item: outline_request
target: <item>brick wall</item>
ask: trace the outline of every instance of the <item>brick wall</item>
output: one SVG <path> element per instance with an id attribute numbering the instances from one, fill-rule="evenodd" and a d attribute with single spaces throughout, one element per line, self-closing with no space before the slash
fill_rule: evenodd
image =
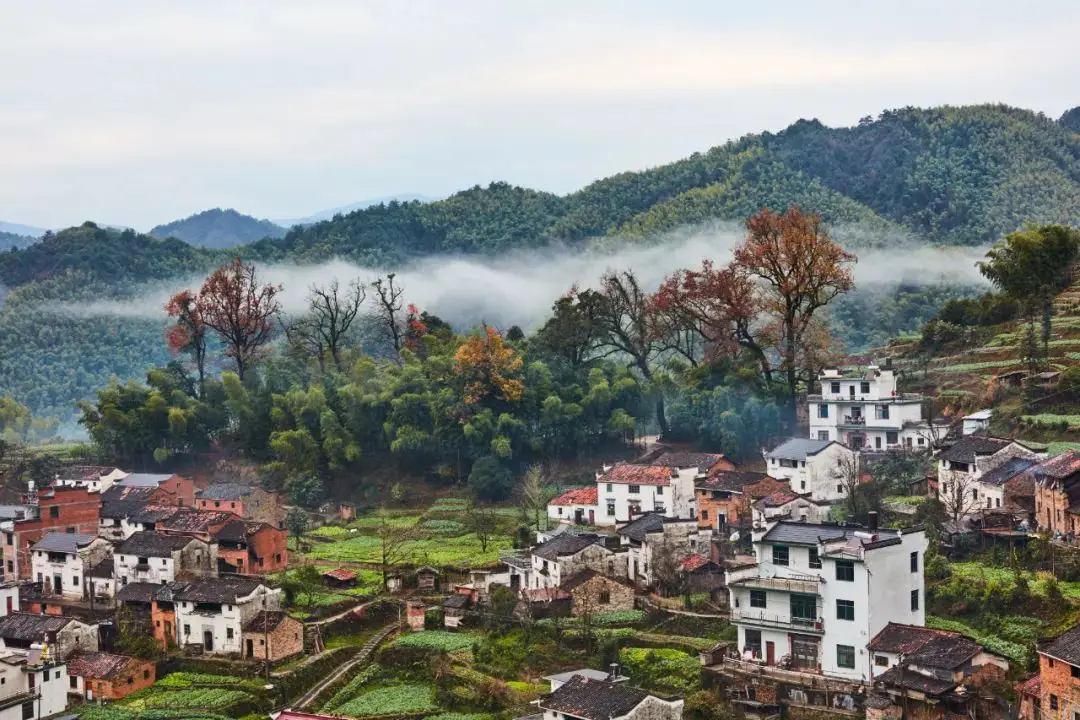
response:
<path id="1" fill-rule="evenodd" d="M 92 690 L 95 698 L 112 699 L 119 699 L 137 691 L 144 689 L 154 684 L 156 677 L 154 664 L 132 658 L 114 677 L 107 679 L 84 679 L 86 689 Z"/>
<path id="2" fill-rule="evenodd" d="M 1080 678 L 1072 677 L 1072 668 L 1069 664 L 1040 655 L 1041 701 L 1041 717 L 1046 719 L 1057 718 L 1064 720 L 1073 720 L 1075 713 L 1080 712 Z M 1056 703 L 1057 709 L 1052 708 Z"/>
<path id="3" fill-rule="evenodd" d="M 287 532 L 274 527 L 264 526 L 248 537 L 250 561 L 248 571 L 257 574 L 270 573 L 285 569 L 288 563 Z"/>
<path id="4" fill-rule="evenodd" d="M 269 646 L 269 661 L 273 663 L 291 657 L 301 654 L 303 650 L 303 627 L 301 623 L 293 618 L 286 616 L 277 627 L 267 635 L 260 633 L 243 632 L 243 655 L 248 656 L 248 641 L 251 640 L 251 659 L 263 661 L 267 656 L 267 642 Z"/>
<path id="5" fill-rule="evenodd" d="M 1080 528 L 1077 524 L 1075 518 L 1068 513 L 1069 501 L 1068 494 L 1055 483 L 1049 486 L 1036 485 L 1035 490 L 1036 523 L 1039 528 L 1051 532 L 1059 531 L 1066 534 L 1071 531 L 1080 533 Z"/>
<path id="6" fill-rule="evenodd" d="M 39 494 L 38 500 L 40 517 L 33 520 L 16 521 L 14 525 L 13 542 L 17 553 L 18 577 L 29 580 L 32 576 L 30 547 L 52 531 L 63 532 L 69 531 L 97 535 L 99 526 L 101 499 L 99 494 L 90 492 L 84 488 L 52 488 Z"/>

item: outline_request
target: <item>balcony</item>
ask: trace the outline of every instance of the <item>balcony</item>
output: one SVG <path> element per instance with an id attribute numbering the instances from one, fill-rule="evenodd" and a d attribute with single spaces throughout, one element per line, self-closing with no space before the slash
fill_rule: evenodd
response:
<path id="1" fill-rule="evenodd" d="M 759 589 L 816 595 L 820 594 L 820 579 L 807 576 L 802 578 L 772 577 L 761 577 L 757 575 L 739 576 L 729 580 L 729 587 L 741 587 L 751 589 Z M 754 568 L 755 574 L 758 568 Z"/>
<path id="2" fill-rule="evenodd" d="M 806 634 L 823 635 L 825 631 L 822 617 L 812 619 L 765 613 L 752 609 L 731 609 L 731 622 L 769 629 L 777 629 Z"/>
<path id="3" fill-rule="evenodd" d="M 866 425 L 866 418 L 863 416 L 848 415 L 843 417 L 842 425 L 857 426 L 861 427 Z"/>
<path id="4" fill-rule="evenodd" d="M 504 551 L 500 553 L 500 562 L 523 571 L 531 571 L 533 566 L 531 556 L 527 551 Z"/>

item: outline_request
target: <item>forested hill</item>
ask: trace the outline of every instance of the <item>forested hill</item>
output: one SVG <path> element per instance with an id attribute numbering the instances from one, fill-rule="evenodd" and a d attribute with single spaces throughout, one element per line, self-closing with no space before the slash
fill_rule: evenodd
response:
<path id="1" fill-rule="evenodd" d="M 280 238 L 286 233 L 285 229 L 267 220 L 259 220 L 231 209 L 210 209 L 185 218 L 154 227 L 149 233 L 158 238 L 177 238 L 193 246 L 211 248 L 229 248 L 254 242 L 267 237 Z"/>
<path id="2" fill-rule="evenodd" d="M 6 232 L 0 231 L 0 250 L 9 250 L 13 248 L 24 248 L 39 241 L 37 238 L 29 237 Z"/>

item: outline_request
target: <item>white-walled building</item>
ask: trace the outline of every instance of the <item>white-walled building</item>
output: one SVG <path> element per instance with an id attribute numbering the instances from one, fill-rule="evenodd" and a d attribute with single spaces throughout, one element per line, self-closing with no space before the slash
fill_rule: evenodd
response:
<path id="1" fill-rule="evenodd" d="M 792 668 L 807 670 L 842 679 L 865 682 L 872 676 L 872 660 L 866 648 L 875 635 L 890 622 L 921 626 L 925 624 L 923 565 L 927 542 L 923 530 L 906 532 L 897 530 L 860 530 L 842 526 L 779 522 L 754 541 L 756 564 L 730 568 L 727 575 L 732 623 L 738 630 L 738 652 L 775 664 L 788 657 Z"/>
<path id="2" fill-rule="evenodd" d="M 544 720 L 681 720 L 684 702 L 681 698 L 663 698 L 621 682 L 595 679 L 583 674 L 575 674 L 552 692 L 541 696 L 537 702 Z"/>
<path id="3" fill-rule="evenodd" d="M 884 450 L 894 448 L 930 448 L 935 440 L 931 425 L 924 419 L 922 407 L 925 397 L 915 394 L 902 394 L 897 391 L 897 375 L 887 362 L 882 368 L 872 364 L 863 372 L 852 374 L 835 369 L 826 369 L 819 376 L 820 394 L 808 395 L 809 425 L 810 437 L 819 440 L 828 440 L 840 442 L 854 450 Z"/>
<path id="4" fill-rule="evenodd" d="M 538 546 L 531 553 L 531 570 L 528 574 L 530 589 L 557 589 L 564 581 L 584 570 L 591 570 L 611 578 L 627 578 L 627 553 L 616 552 L 606 547 L 604 537 L 596 534 L 586 533 L 562 533 Z"/>
<path id="5" fill-rule="evenodd" d="M 984 409 L 963 417 L 962 430 L 962 435 L 968 435 L 987 431 L 993 414 L 993 409 Z"/>
<path id="6" fill-rule="evenodd" d="M 7 581 L 0 584 L 0 618 L 20 610 L 20 606 L 19 585 L 18 581 Z"/>
<path id="7" fill-rule="evenodd" d="M 177 583 L 171 590 L 176 616 L 177 643 L 181 646 L 199 645 L 205 654 L 242 654 L 242 628 L 262 611 L 272 612 L 279 610 L 281 605 L 281 590 L 270 588 L 257 579 L 233 576 L 210 580 L 202 580 L 186 583 Z"/>
<path id="8" fill-rule="evenodd" d="M 27 649 L 13 648 L 0 648 L 0 720 L 37 720 L 59 714 L 66 709 L 68 700 L 67 696 L 69 685 L 66 663 L 60 660 L 46 647 L 39 646 Z"/>
<path id="9" fill-rule="evenodd" d="M 621 464 L 605 468 L 603 472 L 597 474 L 597 490 L 598 500 L 595 525 L 612 525 L 629 521 L 634 517 L 643 513 L 654 512 L 670 517 L 687 519 L 696 517 L 694 481 L 701 474 L 698 466 L 681 469 L 666 466 Z"/>
<path id="10" fill-rule="evenodd" d="M 697 521 L 692 519 L 671 518 L 655 513 L 650 513 L 639 517 L 617 530 L 621 544 L 627 551 L 627 578 L 643 588 L 652 587 L 657 579 L 657 562 L 668 562 L 671 570 L 688 557 L 703 550 L 707 553 L 711 534 L 709 529 L 699 529 Z"/>
<path id="11" fill-rule="evenodd" d="M 1008 480 L 1029 469 L 1037 462 L 1046 458 L 1046 453 L 1033 450 L 1014 440 L 980 435 L 967 435 L 937 454 L 938 496 L 949 515 L 956 517 L 972 515 L 982 510 L 1001 508 L 1004 502 L 1004 486 Z"/>
<path id="12" fill-rule="evenodd" d="M 110 543 L 96 535 L 56 532 L 51 532 L 31 547 L 31 565 L 33 578 L 42 585 L 42 591 L 47 594 L 58 595 L 68 599 L 78 600 L 86 595 L 88 569 L 111 556 L 113 549 Z"/>
<path id="13" fill-rule="evenodd" d="M 165 584 L 184 576 L 214 576 L 217 572 L 216 546 L 186 536 L 164 535 L 148 531 L 142 531 L 134 534 L 115 548 L 114 567 L 117 587 L 122 587 L 130 583 L 145 582 L 156 584 Z"/>
<path id="14" fill-rule="evenodd" d="M 59 487 L 83 487 L 93 492 L 104 493 L 116 484 L 128 477 L 129 473 L 115 467 L 103 466 L 72 466 L 59 470 L 52 485 Z"/>
<path id="15" fill-rule="evenodd" d="M 835 503 L 828 501 L 815 501 L 808 495 L 797 495 L 789 490 L 785 490 L 765 496 L 753 503 L 751 507 L 753 528 L 765 528 L 769 523 L 784 520 L 788 520 L 809 523 L 822 523 L 826 522 Z"/>
<path id="16" fill-rule="evenodd" d="M 598 487 L 594 485 L 589 487 L 569 489 L 550 501 L 547 506 L 548 518 L 554 521 L 565 523 L 595 525 L 598 501 Z"/>
<path id="17" fill-rule="evenodd" d="M 815 501 L 841 501 L 845 499 L 854 473 L 858 472 L 858 459 L 853 451 L 836 441 L 799 438 L 790 438 L 764 455 L 767 465 L 766 472 L 771 478 L 788 481 L 793 492 L 798 495 L 808 495 Z"/>

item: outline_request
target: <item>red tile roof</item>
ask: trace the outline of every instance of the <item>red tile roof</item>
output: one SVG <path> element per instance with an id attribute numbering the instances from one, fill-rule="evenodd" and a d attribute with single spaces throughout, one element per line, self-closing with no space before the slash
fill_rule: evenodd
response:
<path id="1" fill-rule="evenodd" d="M 328 577 L 340 581 L 348 581 L 355 580 L 357 576 L 355 572 L 346 568 L 340 568 L 323 573 L 323 577 Z"/>
<path id="2" fill-rule="evenodd" d="M 1017 691 L 1022 694 L 1025 694 L 1037 697 L 1041 697 L 1041 676 L 1037 674 L 1017 685 Z"/>
<path id="3" fill-rule="evenodd" d="M 583 488 L 577 488 L 568 490 L 551 501 L 550 504 L 558 506 L 579 505 L 596 505 L 598 502 L 598 487 L 594 486 Z"/>
<path id="4" fill-rule="evenodd" d="M 567 599 L 571 597 L 569 593 L 559 588 L 535 588 L 524 591 L 529 600 L 533 602 L 549 602 L 554 600 Z"/>
<path id="5" fill-rule="evenodd" d="M 694 571 L 709 563 L 710 559 L 698 553 L 695 553 L 682 560 L 680 564 L 682 569 L 688 571 Z"/>
<path id="6" fill-rule="evenodd" d="M 660 486 L 669 484 L 674 474 L 672 468 L 665 466 L 652 466 L 625 464 L 616 466 L 600 477 L 599 482 L 636 485 L 651 485 Z"/>
<path id="7" fill-rule="evenodd" d="M 780 507 L 798 498 L 798 495 L 791 491 L 777 491 L 760 499 L 758 502 L 764 506 L 771 507 Z"/>

